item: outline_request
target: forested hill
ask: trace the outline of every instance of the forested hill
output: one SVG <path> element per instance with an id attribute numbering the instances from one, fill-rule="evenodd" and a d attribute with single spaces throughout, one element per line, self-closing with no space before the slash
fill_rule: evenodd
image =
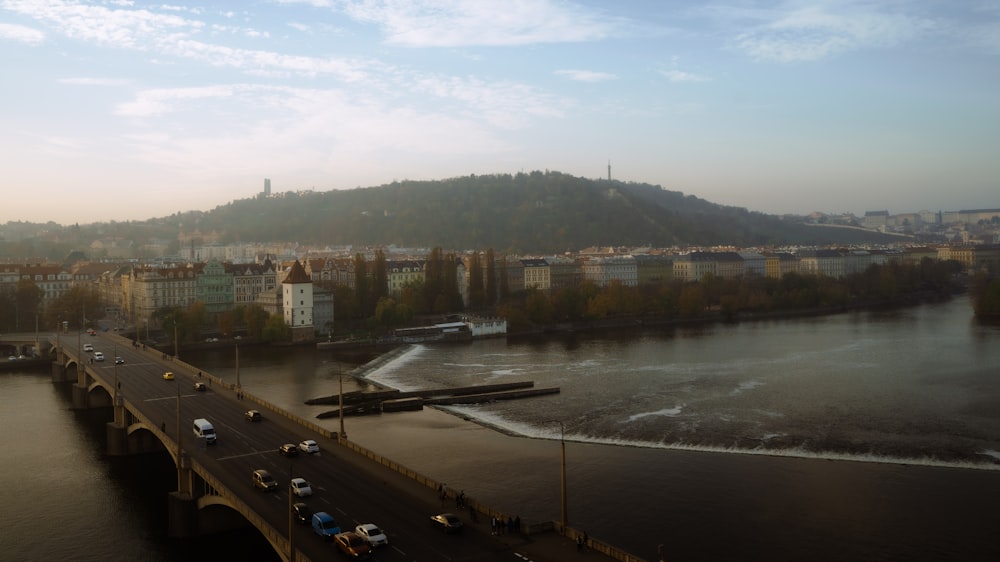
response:
<path id="1" fill-rule="evenodd" d="M 403 181 L 377 187 L 319 192 L 282 193 L 271 197 L 235 201 L 208 212 L 186 213 L 178 217 L 185 227 L 222 234 L 221 241 L 292 241 L 338 245 L 396 245 L 405 247 L 484 248 L 528 252 L 563 252 L 599 245 L 654 246 L 730 244 L 740 246 L 764 244 L 813 244 L 854 242 L 843 237 L 859 234 L 841 229 L 818 229 L 741 208 L 722 206 L 653 185 L 585 179 L 556 172 L 535 172 L 526 174 L 470 176 L 438 181 Z M 868 239 L 879 235 L 860 233 Z"/>

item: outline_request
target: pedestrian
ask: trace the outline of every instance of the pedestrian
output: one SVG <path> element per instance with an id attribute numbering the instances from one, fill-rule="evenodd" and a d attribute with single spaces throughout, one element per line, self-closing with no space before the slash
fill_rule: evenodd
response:
<path id="1" fill-rule="evenodd" d="M 518 532 L 522 531 L 521 530 L 521 520 L 519 515 L 515 517 L 514 522 L 514 530 Z"/>
<path id="2" fill-rule="evenodd" d="M 507 532 L 508 534 L 512 534 L 514 530 L 514 523 L 513 519 L 509 516 L 508 515 L 507 522 Z"/>
<path id="3" fill-rule="evenodd" d="M 583 535 L 583 545 L 585 549 L 589 544 L 589 538 L 586 532 L 584 532 Z"/>
<path id="4" fill-rule="evenodd" d="M 578 534 L 577 539 L 577 550 L 578 552 L 583 550 L 583 536 Z"/>
<path id="5" fill-rule="evenodd" d="M 161 431 L 164 432 L 165 432 L 165 429 L 166 425 L 165 421 L 163 422 L 161 422 Z"/>

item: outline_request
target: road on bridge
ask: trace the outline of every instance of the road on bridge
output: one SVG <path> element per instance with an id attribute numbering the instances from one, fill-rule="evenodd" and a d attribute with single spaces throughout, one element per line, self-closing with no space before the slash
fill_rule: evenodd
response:
<path id="1" fill-rule="evenodd" d="M 464 533 L 449 536 L 431 527 L 430 516 L 440 511 L 455 511 L 456 507 L 442 508 L 433 490 L 425 486 L 399 485 L 402 477 L 323 436 L 309 432 L 304 426 L 261 407 L 263 421 L 250 423 L 244 414 L 256 405 L 252 402 L 238 399 L 233 390 L 210 386 L 204 391 L 194 391 L 194 382 L 210 380 L 162 357 L 160 352 L 133 347 L 129 340 L 110 334 L 81 337 L 106 356 L 104 363 L 89 363 L 88 353 L 82 353 L 89 369 L 98 372 L 111 387 L 117 378 L 121 395 L 162 427 L 171 438 L 177 438 L 177 407 L 180 403 L 179 430 L 183 449 L 278 530 L 287 535 L 289 527 L 289 478 L 298 476 L 310 482 L 315 493 L 302 500 L 314 510 L 330 512 L 344 530 L 352 530 L 359 523 L 375 523 L 387 531 L 390 545 L 376 549 L 373 559 L 382 561 L 443 560 L 455 561 L 530 560 L 509 542 L 490 535 L 488 522 L 470 526 L 467 515 L 459 512 L 467 525 Z M 293 545 L 312 561 L 340 555 L 333 545 L 313 533 L 309 525 L 293 525 Z M 298 443 L 304 439 L 315 439 L 320 447 L 320 453 L 289 458 L 278 453 L 282 443 Z M 219 436 L 215 445 L 207 445 L 192 433 L 192 423 L 195 418 L 208 418 Z M 262 492 L 252 487 L 251 474 L 256 469 L 267 469 L 279 482 L 278 491 Z M 64 336 L 62 343 L 75 355 L 76 342 Z M 537 562 L 562 559 L 541 554 L 530 559 Z M 169 370 L 175 373 L 175 381 L 165 381 L 162 374 Z M 115 355 L 124 358 L 124 364 L 115 365 Z"/>

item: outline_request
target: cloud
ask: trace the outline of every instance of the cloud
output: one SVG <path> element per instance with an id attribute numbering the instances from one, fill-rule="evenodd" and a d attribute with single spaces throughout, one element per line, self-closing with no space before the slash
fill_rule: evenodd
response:
<path id="1" fill-rule="evenodd" d="M 0 38 L 13 40 L 30 45 L 38 45 L 44 42 L 45 38 L 44 33 L 29 27 L 13 24 L 0 23 Z"/>
<path id="2" fill-rule="evenodd" d="M 91 86 L 95 86 L 118 87 L 127 85 L 131 82 L 125 79 L 105 78 L 93 78 L 86 77 L 82 78 L 65 78 L 58 81 L 61 84 Z"/>
<path id="3" fill-rule="evenodd" d="M 820 4 L 767 14 L 768 22 L 736 37 L 736 45 L 755 59 L 763 61 L 791 62 L 814 61 L 847 52 L 869 48 L 893 46 L 904 42 L 933 27 L 933 23 L 929 20 L 903 14 L 881 12 L 867 7 L 855 7 L 847 4 L 835 13 Z"/>
<path id="4" fill-rule="evenodd" d="M 570 69 L 556 70 L 554 74 L 561 76 L 577 81 L 594 83 L 617 79 L 616 75 L 608 73 L 594 71 Z"/>
<path id="5" fill-rule="evenodd" d="M 373 23 L 381 27 L 388 43 L 413 47 L 504 46 L 546 43 L 579 42 L 599 40 L 615 34 L 616 23 L 598 12 L 563 2 L 544 0 L 511 0 L 503 1 L 481 0 L 364 0 L 347 2 L 343 10 L 348 16 L 360 21 Z"/>
<path id="6" fill-rule="evenodd" d="M 678 70 L 664 70 L 659 72 L 671 82 L 704 82 L 710 80 L 707 77 L 691 73 Z"/>

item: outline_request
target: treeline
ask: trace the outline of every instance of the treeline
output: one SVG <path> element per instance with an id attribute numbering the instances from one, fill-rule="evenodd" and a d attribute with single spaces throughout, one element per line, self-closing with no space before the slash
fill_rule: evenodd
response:
<path id="1" fill-rule="evenodd" d="M 615 281 L 602 288 L 586 280 L 577 287 L 551 291 L 527 290 L 498 305 L 498 314 L 508 319 L 509 330 L 516 332 L 561 323 L 589 322 L 618 317 L 649 317 L 661 320 L 692 320 L 712 316 L 735 320 L 739 316 L 827 310 L 898 302 L 923 296 L 949 294 L 957 288 L 954 279 L 961 266 L 955 262 L 942 262 L 925 258 L 918 264 L 896 263 L 870 266 L 866 271 L 839 279 L 823 276 L 789 273 L 778 279 L 762 277 L 758 278 L 728 279 L 708 275 L 699 282 L 674 281 L 631 287 Z"/>
<path id="2" fill-rule="evenodd" d="M 972 282 L 972 298 L 974 311 L 977 317 L 984 318 L 1000 318 L 1000 278 L 981 272 L 976 274 Z"/>

